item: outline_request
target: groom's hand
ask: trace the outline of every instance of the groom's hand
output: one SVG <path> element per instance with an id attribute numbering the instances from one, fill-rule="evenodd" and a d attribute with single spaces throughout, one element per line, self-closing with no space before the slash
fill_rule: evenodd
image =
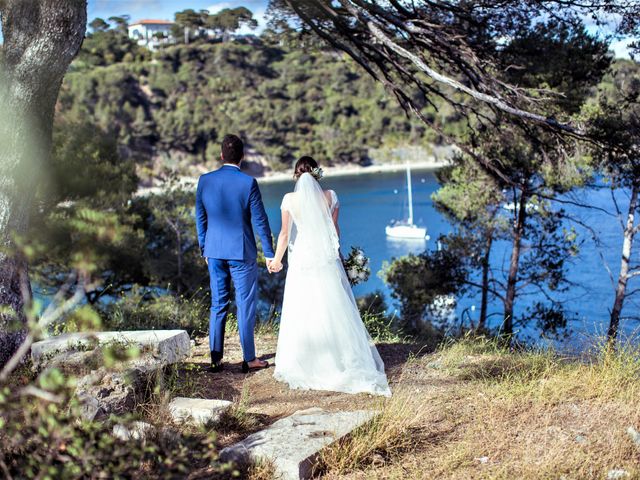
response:
<path id="1" fill-rule="evenodd" d="M 283 268 L 283 264 L 280 262 L 272 261 L 268 268 L 269 268 L 270 273 L 276 273 L 280 272 Z"/>
<path id="2" fill-rule="evenodd" d="M 266 266 L 269 273 L 272 273 L 271 268 L 272 262 L 273 264 L 273 259 L 265 259 Z"/>

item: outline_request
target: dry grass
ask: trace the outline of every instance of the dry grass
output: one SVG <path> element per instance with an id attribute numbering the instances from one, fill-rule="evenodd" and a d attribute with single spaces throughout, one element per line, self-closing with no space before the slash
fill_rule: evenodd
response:
<path id="1" fill-rule="evenodd" d="M 340 475 L 370 465 L 379 465 L 384 464 L 403 453 L 411 451 L 417 436 L 421 434 L 420 427 L 422 414 L 413 407 L 410 397 L 405 393 L 401 393 L 381 405 L 380 412 L 372 421 L 359 428 L 346 438 L 321 451 L 314 473 L 318 475 L 329 472 L 335 475 Z"/>
<path id="2" fill-rule="evenodd" d="M 220 415 L 219 419 L 210 426 L 220 435 L 220 442 L 226 445 L 240 440 L 264 426 L 265 415 L 260 415 L 255 413 L 249 412 L 250 401 L 249 390 L 245 383 L 242 389 L 241 395 L 235 399 L 232 405 Z"/>
<path id="3" fill-rule="evenodd" d="M 248 480 L 272 480 L 276 478 L 276 470 L 274 466 L 271 462 L 265 461 L 259 461 L 251 464 L 243 469 L 239 471 L 241 478 Z"/>
<path id="4" fill-rule="evenodd" d="M 589 359 L 569 359 L 544 351 L 511 351 L 488 339 L 467 339 L 447 346 L 435 354 L 408 363 L 394 391 L 394 398 L 386 401 L 378 420 L 324 453 L 321 463 L 326 478 L 479 479 L 605 479 L 617 469 L 621 479 L 640 478 L 640 447 L 628 432 L 630 426 L 640 431 L 640 350 L 627 345 L 618 349 L 603 348 Z"/>

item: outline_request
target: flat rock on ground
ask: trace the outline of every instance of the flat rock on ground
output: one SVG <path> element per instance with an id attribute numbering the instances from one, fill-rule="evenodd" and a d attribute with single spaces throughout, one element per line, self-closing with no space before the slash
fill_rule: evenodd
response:
<path id="1" fill-rule="evenodd" d="M 171 415 L 176 422 L 192 422 L 201 424 L 205 424 L 209 422 L 216 421 L 224 411 L 232 405 L 232 402 L 223 400 L 179 397 L 175 397 L 170 403 L 168 407 Z"/>
<path id="2" fill-rule="evenodd" d="M 138 403 L 146 400 L 153 386 L 158 380 L 164 366 L 175 363 L 189 356 L 191 348 L 191 340 L 185 330 L 149 330 L 147 331 L 121 331 L 86 333 L 73 333 L 52 337 L 33 344 L 31 354 L 35 368 L 54 367 L 84 370 L 85 375 L 79 378 L 75 394 L 82 404 L 82 417 L 91 420 L 97 420 L 105 418 L 112 414 L 120 415 L 132 411 Z M 140 357 L 118 364 L 116 368 L 103 366 L 101 354 L 104 346 L 119 342 L 124 347 L 136 345 L 141 351 Z"/>
<path id="3" fill-rule="evenodd" d="M 191 345 L 189 336 L 185 330 L 145 330 L 141 331 L 120 331 L 64 334 L 46 339 L 33 344 L 31 350 L 32 364 L 43 366 L 66 352 L 76 350 L 90 350 L 98 346 L 113 342 L 121 342 L 125 344 L 137 345 L 144 350 L 149 350 L 162 364 L 173 364 L 189 356 Z"/>
<path id="4" fill-rule="evenodd" d="M 320 450 L 343 437 L 375 416 L 374 411 L 328 412 L 317 407 L 297 412 L 290 416 L 277 421 L 266 429 L 253 434 L 242 441 L 223 450 L 220 455 L 223 461 L 233 461 L 240 463 L 263 460 L 271 461 L 275 468 L 277 477 L 285 480 L 310 478 L 314 461 Z"/>

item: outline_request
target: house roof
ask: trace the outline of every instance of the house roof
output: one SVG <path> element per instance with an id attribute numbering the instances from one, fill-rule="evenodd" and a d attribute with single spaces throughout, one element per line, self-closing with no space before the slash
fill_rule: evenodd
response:
<path id="1" fill-rule="evenodd" d="M 136 25 L 171 25 L 175 22 L 164 20 L 146 19 L 142 19 L 137 21 L 130 24 L 131 26 Z"/>

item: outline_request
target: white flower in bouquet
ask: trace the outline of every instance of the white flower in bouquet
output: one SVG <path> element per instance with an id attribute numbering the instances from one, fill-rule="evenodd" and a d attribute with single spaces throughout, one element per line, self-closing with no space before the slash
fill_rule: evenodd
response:
<path id="1" fill-rule="evenodd" d="M 365 254 L 363 250 L 352 246 L 350 254 L 343 260 L 345 271 L 352 286 L 354 286 L 368 279 L 370 274 L 369 259 Z"/>

